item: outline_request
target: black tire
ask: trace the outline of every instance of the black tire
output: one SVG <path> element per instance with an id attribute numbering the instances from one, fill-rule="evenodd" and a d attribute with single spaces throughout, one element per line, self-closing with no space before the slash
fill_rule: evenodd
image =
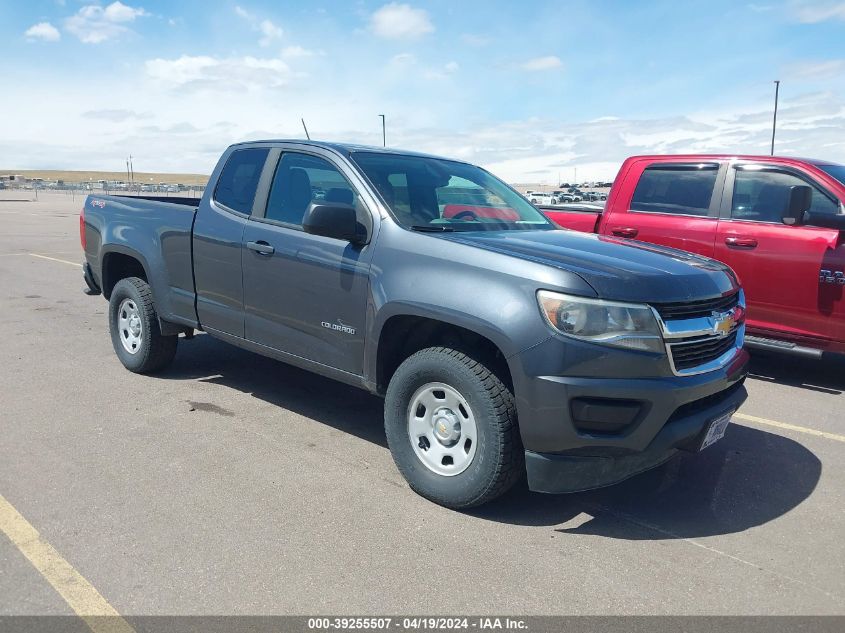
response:
<path id="1" fill-rule="evenodd" d="M 519 433 L 513 395 L 507 387 L 487 366 L 458 350 L 442 347 L 420 350 L 404 361 L 395 372 L 388 386 L 385 402 L 385 427 L 388 444 L 397 467 L 414 491 L 433 502 L 452 509 L 466 509 L 486 503 L 505 493 L 524 475 L 524 454 Z M 477 444 L 473 459 L 463 472 L 451 476 L 435 473 L 417 456 L 409 435 L 409 410 L 413 396 L 420 388 L 429 383 L 443 383 L 456 390 L 464 397 L 474 415 L 477 434 Z"/>
<path id="2" fill-rule="evenodd" d="M 113 288 L 109 302 L 109 321 L 111 337 L 114 350 L 122 364 L 129 370 L 136 373 L 151 373 L 163 368 L 171 363 L 175 355 L 178 342 L 178 335 L 165 336 L 161 334 L 158 318 L 153 302 L 151 289 L 147 282 L 139 278 L 131 277 L 120 280 Z M 141 330 L 140 341 L 134 352 L 128 351 L 121 339 L 126 337 L 119 324 L 120 307 L 127 299 L 136 305 Z"/>

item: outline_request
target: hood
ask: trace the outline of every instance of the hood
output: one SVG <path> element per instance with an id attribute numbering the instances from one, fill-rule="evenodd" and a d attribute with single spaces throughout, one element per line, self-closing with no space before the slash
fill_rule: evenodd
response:
<path id="1" fill-rule="evenodd" d="M 600 298 L 624 301 L 661 303 L 700 300 L 720 296 L 739 287 L 734 274 L 727 266 L 711 259 L 670 248 L 616 238 L 563 230 L 542 231 L 512 231 L 445 233 L 437 237 L 498 253 L 536 262 L 577 274 L 593 287 Z"/>

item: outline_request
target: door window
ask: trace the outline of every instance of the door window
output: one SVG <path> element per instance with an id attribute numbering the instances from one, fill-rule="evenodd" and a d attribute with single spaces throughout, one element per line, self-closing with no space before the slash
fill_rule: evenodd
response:
<path id="1" fill-rule="evenodd" d="M 793 174 L 771 170 L 737 169 L 735 175 L 732 203 L 731 216 L 734 219 L 776 223 L 781 223 L 788 209 L 791 187 L 810 185 L 807 181 Z M 838 213 L 838 205 L 818 188 L 811 186 L 813 194 L 810 212 L 815 213 Z"/>
<path id="2" fill-rule="evenodd" d="M 305 211 L 312 202 L 340 203 L 355 206 L 360 211 L 360 202 L 357 194 L 347 180 L 331 163 L 319 157 L 299 153 L 287 152 L 281 155 L 273 180 L 264 218 L 301 228 Z"/>
<path id="3" fill-rule="evenodd" d="M 718 164 L 713 164 L 667 165 L 656 164 L 645 169 L 638 183 L 632 198 L 630 210 L 634 211 L 678 214 L 681 215 L 710 216 L 711 202 L 718 174 Z"/>
<path id="4" fill-rule="evenodd" d="M 251 212 L 255 197 L 259 179 L 269 152 L 268 148 L 251 148 L 233 151 L 221 172 L 214 194 L 214 200 L 229 209 L 246 214 Z"/>

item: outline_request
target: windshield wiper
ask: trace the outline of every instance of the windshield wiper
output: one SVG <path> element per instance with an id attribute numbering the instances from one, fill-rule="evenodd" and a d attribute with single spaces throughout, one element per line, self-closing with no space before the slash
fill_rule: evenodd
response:
<path id="1" fill-rule="evenodd" d="M 411 225 L 411 230 L 423 232 L 454 232 L 454 228 L 448 226 L 440 225 Z"/>

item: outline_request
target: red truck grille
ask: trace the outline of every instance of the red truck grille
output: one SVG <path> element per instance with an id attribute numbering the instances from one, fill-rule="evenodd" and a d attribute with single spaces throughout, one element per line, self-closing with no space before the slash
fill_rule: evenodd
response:
<path id="1" fill-rule="evenodd" d="M 684 319 L 707 317 L 711 316 L 713 312 L 724 312 L 730 310 L 738 304 L 739 297 L 739 293 L 734 293 L 730 295 L 701 301 L 657 304 L 652 305 L 658 312 L 663 320 Z"/>

